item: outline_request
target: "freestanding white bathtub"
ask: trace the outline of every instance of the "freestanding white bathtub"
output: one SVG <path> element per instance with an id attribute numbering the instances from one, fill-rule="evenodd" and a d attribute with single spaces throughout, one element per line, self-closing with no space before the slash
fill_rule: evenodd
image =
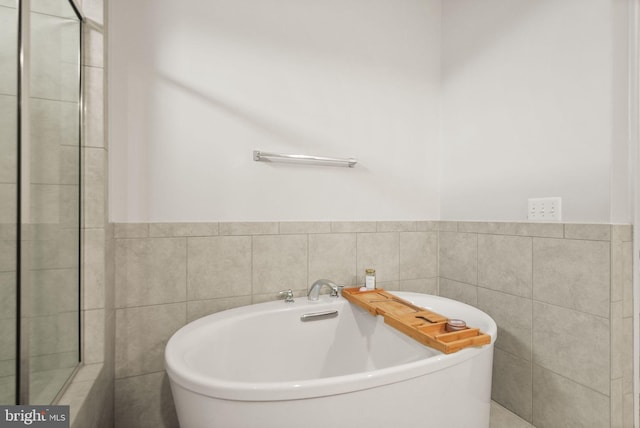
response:
<path id="1" fill-rule="evenodd" d="M 467 349 L 447 355 L 422 345 L 385 324 L 382 318 L 373 316 L 342 298 L 324 296 L 317 302 L 309 302 L 306 297 L 297 298 L 293 304 L 276 301 L 238 308 L 210 315 L 190 323 L 174 334 L 168 343 L 165 352 L 166 366 L 181 428 L 355 428 L 394 427 L 489 428 L 489 420 L 493 345 L 497 335 L 496 324 L 489 316 L 475 308 L 453 300 L 424 294 L 395 292 L 397 296 L 450 318 L 458 318 L 492 336 L 491 344 Z M 338 317 L 302 322 L 301 315 L 336 310 Z"/>

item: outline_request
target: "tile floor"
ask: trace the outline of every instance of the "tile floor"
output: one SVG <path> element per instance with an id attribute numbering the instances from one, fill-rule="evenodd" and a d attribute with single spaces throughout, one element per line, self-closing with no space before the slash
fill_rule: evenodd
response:
<path id="1" fill-rule="evenodd" d="M 535 427 L 492 400 L 491 407 L 490 428 L 535 428 Z"/>

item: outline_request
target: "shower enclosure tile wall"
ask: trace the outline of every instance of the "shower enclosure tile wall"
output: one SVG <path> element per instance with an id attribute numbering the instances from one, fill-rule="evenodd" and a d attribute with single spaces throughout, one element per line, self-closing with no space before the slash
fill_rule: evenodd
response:
<path id="1" fill-rule="evenodd" d="M 21 331 L 29 335 L 29 364 L 22 364 L 23 372 L 28 373 L 29 382 L 23 379 L 20 399 L 36 403 L 50 402 L 78 363 L 78 216 L 79 184 L 78 109 L 78 73 L 79 23 L 68 2 L 35 2 L 23 6 L 23 18 L 30 24 L 22 29 L 22 34 L 28 34 L 29 43 L 23 45 L 26 65 L 21 110 L 23 127 L 20 136 L 23 148 L 18 148 L 18 1 L 0 2 L 0 48 L 2 59 L 0 66 L 0 196 L 0 299 L 3 303 L 0 318 L 0 403 L 16 403 L 14 367 L 15 369 L 17 280 L 16 267 L 17 239 L 21 238 L 22 274 L 22 290 L 29 288 L 29 293 L 22 292 Z M 17 201 L 18 155 L 22 151 L 22 222 L 17 221 Z M 21 223 L 21 236 L 17 235 L 16 226 Z"/>
<path id="2" fill-rule="evenodd" d="M 540 428 L 564 425 L 566 421 L 607 426 L 630 426 L 632 398 L 631 230 L 631 226 L 560 224 L 445 222 L 339 222 L 115 224 L 116 290 L 116 427 L 177 426 L 170 392 L 163 366 L 163 347 L 172 333 L 189 321 L 220 310 L 275 299 L 278 290 L 291 287 L 299 297 L 316 278 L 327 277 L 347 285 L 361 284 L 365 267 L 376 268 L 380 287 L 392 290 L 409 290 L 443 295 L 465 301 L 489 313 L 500 327 L 494 360 L 493 399 Z"/>
<path id="3" fill-rule="evenodd" d="M 79 0 L 78 3 L 87 19 L 83 25 L 84 46 L 82 61 L 84 81 L 84 119 L 83 123 L 82 170 L 82 303 L 81 310 L 83 339 L 82 348 L 84 366 L 68 388 L 60 403 L 70 405 L 72 428 L 92 427 L 104 428 L 113 427 L 115 314 L 114 305 L 114 275 L 113 271 L 114 255 L 113 225 L 108 223 L 106 208 L 106 192 L 108 147 L 105 136 L 105 111 L 104 107 L 106 90 L 104 82 L 105 51 L 104 44 L 107 26 L 104 13 L 108 0 Z"/>
<path id="4" fill-rule="evenodd" d="M 79 228 L 80 158 L 79 139 L 80 25 L 78 17 L 67 0 L 54 2 L 5 2 L 0 6 L 2 66 L 0 74 L 2 101 L 2 155 L 0 179 L 3 197 L 0 222 L 3 228 L 13 228 L 14 245 L 3 245 L 3 258 L 14 266 L 3 265 L 3 291 L 14 289 L 11 294 L 1 296 L 2 302 L 20 305 L 18 330 L 15 321 L 2 320 L 2 369 L 11 367 L 6 356 L 16 350 L 15 332 L 19 330 L 20 346 L 19 380 L 13 390 L 19 390 L 19 397 L 4 394 L 15 383 L 2 372 L 2 403 L 50 403 L 58 394 L 77 366 L 80 359 L 78 314 L 79 306 Z M 4 311 L 1 317 L 16 316 L 16 309 Z M 9 237 L 3 229 L 3 240 Z"/>
<path id="5" fill-rule="evenodd" d="M 17 199 L 16 194 L 17 184 L 17 69 L 16 65 L 17 53 L 17 11 L 14 3 L 1 2 L 0 7 L 0 53 L 3 59 L 0 63 L 0 199 L 0 269 L 0 403 L 15 403 L 16 331 L 16 249 Z"/>

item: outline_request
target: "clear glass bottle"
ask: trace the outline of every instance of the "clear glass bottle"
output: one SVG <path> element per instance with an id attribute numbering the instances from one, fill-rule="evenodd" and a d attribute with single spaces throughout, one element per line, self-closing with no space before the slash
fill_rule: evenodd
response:
<path id="1" fill-rule="evenodd" d="M 373 269 L 366 269 L 365 272 L 365 286 L 367 290 L 372 290 L 376 288 L 376 283 L 375 270 Z"/>

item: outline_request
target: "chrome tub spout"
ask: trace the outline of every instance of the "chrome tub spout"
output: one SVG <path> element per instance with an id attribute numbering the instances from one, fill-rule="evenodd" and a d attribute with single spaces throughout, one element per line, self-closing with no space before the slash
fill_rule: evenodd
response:
<path id="1" fill-rule="evenodd" d="M 329 287 L 331 290 L 330 296 L 335 297 L 340 297 L 341 291 L 343 287 L 336 284 L 332 281 L 327 279 L 319 279 L 313 283 L 309 291 L 307 296 L 310 301 L 318 301 L 321 289 L 325 286 Z"/>

